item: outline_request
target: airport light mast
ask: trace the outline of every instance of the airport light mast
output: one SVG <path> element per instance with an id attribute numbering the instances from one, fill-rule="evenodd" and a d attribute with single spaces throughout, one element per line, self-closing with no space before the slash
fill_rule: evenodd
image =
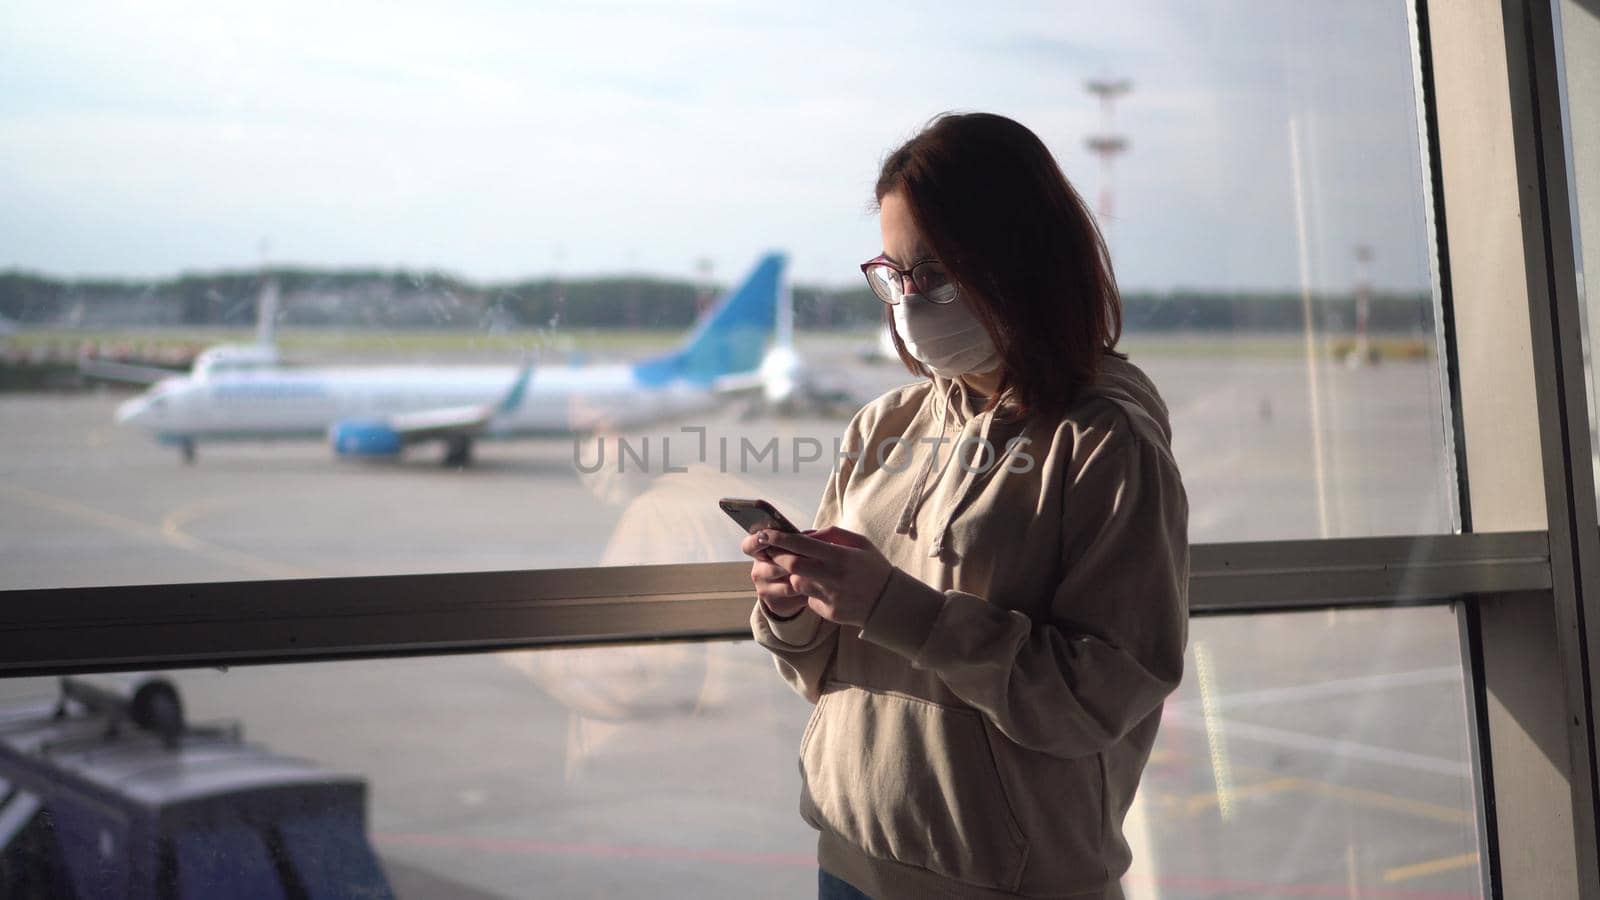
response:
<path id="1" fill-rule="evenodd" d="M 1114 201 L 1113 170 L 1115 158 L 1128 150 L 1129 143 L 1126 137 L 1114 131 L 1114 107 L 1117 99 L 1131 91 L 1132 83 L 1127 79 L 1091 79 L 1086 84 L 1088 91 L 1099 98 L 1101 107 L 1102 132 L 1088 136 L 1086 143 L 1089 150 L 1098 156 L 1101 164 L 1100 193 L 1097 213 L 1102 221 L 1102 229 L 1108 230 L 1114 217 Z"/>
<path id="2" fill-rule="evenodd" d="M 715 284 L 713 276 L 714 266 L 712 259 L 708 257 L 700 257 L 696 262 L 696 282 L 695 315 L 697 320 L 713 305 L 716 298 Z"/>
<path id="3" fill-rule="evenodd" d="M 1355 341 L 1349 358 L 1351 365 L 1357 366 L 1376 361 L 1377 357 L 1369 340 L 1370 303 L 1372 294 L 1372 262 L 1375 254 L 1372 245 L 1360 244 L 1354 247 L 1354 254 L 1357 264 L 1357 280 L 1354 291 L 1355 307 Z"/>

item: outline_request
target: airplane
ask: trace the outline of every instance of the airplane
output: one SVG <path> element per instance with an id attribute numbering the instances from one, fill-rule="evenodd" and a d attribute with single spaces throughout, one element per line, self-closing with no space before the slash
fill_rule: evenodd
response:
<path id="1" fill-rule="evenodd" d="M 280 296 L 276 279 L 269 277 L 264 283 L 257 299 L 257 336 L 254 344 L 222 344 L 209 347 L 195 356 L 189 374 L 194 377 L 214 375 L 226 371 L 278 368 L 282 363 L 275 341 L 276 322 Z M 156 384 L 181 375 L 178 370 L 155 366 L 133 364 L 84 355 L 77 361 L 80 372 L 87 377 L 127 383 Z"/>
<path id="2" fill-rule="evenodd" d="M 789 400 L 809 382 L 793 343 L 793 313 L 784 273 L 787 257 L 774 251 L 761 258 L 743 282 L 720 299 L 673 350 L 636 362 L 587 365 L 540 365 L 532 357 L 519 366 L 398 365 L 354 367 L 298 367 L 282 363 L 271 333 L 277 291 L 264 289 L 258 344 L 214 346 L 199 355 L 188 375 L 165 375 L 144 393 L 119 406 L 116 422 L 147 430 L 160 441 L 180 447 L 184 461 L 194 463 L 199 442 L 326 437 L 338 457 L 394 460 L 409 446 L 428 441 L 443 442 L 445 465 L 467 465 L 476 439 L 588 433 L 603 427 L 623 428 L 718 408 L 734 397 L 753 397 L 775 405 Z"/>

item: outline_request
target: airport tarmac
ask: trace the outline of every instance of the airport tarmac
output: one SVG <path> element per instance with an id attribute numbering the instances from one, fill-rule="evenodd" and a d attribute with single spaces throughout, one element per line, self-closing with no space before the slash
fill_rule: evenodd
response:
<path id="1" fill-rule="evenodd" d="M 191 718 L 240 720 L 248 738 L 369 779 L 372 838 L 402 897 L 799 897 L 815 895 L 814 833 L 799 819 L 796 750 L 809 707 L 781 683 L 761 648 L 745 642 L 603 648 L 179 672 Z M 738 533 L 713 506 L 717 495 L 768 496 L 794 518 L 810 521 L 828 459 L 791 467 L 797 440 L 831 448 L 843 419 L 742 417 L 738 409 L 607 438 L 655 448 L 651 469 L 581 471 L 598 446 L 559 439 L 482 444 L 472 468 L 444 469 L 426 448 L 393 465 L 336 461 L 325 444 L 202 446 L 197 465 L 111 422 L 118 393 L 0 395 L 0 588 L 737 559 Z M 1444 608 L 1195 619 L 1184 685 L 1170 701 L 1129 832 L 1139 858 L 1127 882 L 1131 897 L 1337 896 L 1443 898 L 1478 896 L 1471 779 L 1454 615 Z M 1358 368 L 1212 353 L 1140 357 L 1172 409 L 1174 444 L 1190 497 L 1192 542 L 1449 532 L 1454 524 L 1437 374 L 1424 362 Z M 902 370 L 858 363 L 840 350 L 826 368 L 864 395 L 909 380 Z M 780 467 L 719 465 L 718 437 L 778 440 Z M 1 696 L 53 691 L 47 681 L 0 681 Z M 711 451 L 702 461 L 684 425 L 704 426 Z M 658 453 L 665 437 L 682 472 L 667 472 Z"/>
<path id="2" fill-rule="evenodd" d="M 738 407 L 620 434 L 479 443 L 474 464 L 466 469 L 444 468 L 437 447 L 418 447 L 397 463 L 336 459 L 325 442 L 200 444 L 198 465 L 183 466 L 175 449 L 113 424 L 113 410 L 124 393 L 0 394 L 0 509 L 11 512 L 0 525 L 0 588 L 428 572 L 739 558 L 734 533 L 713 503 L 717 496 L 767 496 L 798 521 L 811 520 L 844 419 L 744 417 Z M 1204 356 L 1140 357 L 1171 410 L 1175 450 L 1190 498 L 1192 542 L 1430 533 L 1453 530 L 1450 474 L 1434 367 L 1414 362 L 1355 369 L 1319 364 L 1313 380 L 1302 360 L 1229 357 L 1225 345 Z M 862 365 L 838 349 L 811 362 L 862 399 L 911 379 L 896 364 Z M 655 514 L 660 538 L 641 539 Z"/>

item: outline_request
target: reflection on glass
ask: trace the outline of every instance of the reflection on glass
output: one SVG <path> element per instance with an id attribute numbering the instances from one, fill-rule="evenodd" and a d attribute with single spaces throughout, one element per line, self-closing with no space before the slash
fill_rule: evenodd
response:
<path id="1" fill-rule="evenodd" d="M 1456 518 L 1441 396 L 1407 8 L 1400 0 L 1291 5 L 1263 0 L 1208 7 L 1158 0 L 1092 10 L 1009 5 L 979 11 L 838 5 L 737 16 L 686 1 L 641 12 L 469 3 L 449 17 L 386 9 L 382 29 L 367 15 L 291 4 L 216 6 L 176 27 L 129 11 L 77 18 L 46 2 L 11 3 L 0 16 L 0 56 L 17 88 L 0 105 L 0 184 L 10 185 L 1 227 L 0 388 L 0 588 L 737 559 L 737 533 L 715 508 L 717 496 L 766 496 L 798 522 L 810 517 L 848 414 L 909 375 L 883 351 L 882 316 L 856 265 L 882 249 L 867 201 L 879 157 L 940 109 L 992 109 L 1038 131 L 1100 216 L 1126 297 L 1126 348 L 1167 396 L 1198 542 L 1452 531 Z M 887 33 L 902 35 L 932 67 L 883 52 Z"/>
<path id="2" fill-rule="evenodd" d="M 541 651 L 425 659 L 280 666 L 174 673 L 190 731 L 169 751 L 157 737 L 127 726 L 115 737 L 77 705 L 65 725 L 51 719 L 58 687 L 46 679 L 0 682 L 0 779 L 12 791 L 0 819 L 23 828 L 5 833 L 6 878 L 47 877 L 58 862 L 75 878 L 143 873 L 233 885 L 302 871 L 311 888 L 347 896 L 376 866 L 399 898 L 523 897 L 534 884 L 547 896 L 804 896 L 815 890 L 815 833 L 799 818 L 797 748 L 811 707 L 783 686 L 764 650 L 746 642 Z M 1453 614 L 1443 607 L 1196 619 L 1184 684 L 1171 699 L 1127 829 L 1136 858 L 1125 884 L 1130 897 L 1281 896 L 1475 897 L 1480 896 L 1463 690 Z M 114 843 L 117 871 L 71 849 L 105 819 L 64 805 L 84 779 L 103 785 L 114 801 L 167 802 L 202 777 L 228 801 L 181 820 L 193 826 L 165 862 L 161 843 Z M 75 738 L 16 751 L 48 728 L 77 730 Z M 189 869 L 184 848 L 204 850 L 211 862 Z M 271 784 L 272 796 L 246 790 Z"/>
<path id="3" fill-rule="evenodd" d="M 362 861 L 373 854 L 381 877 L 400 898 L 715 896 L 797 896 L 816 884 L 810 832 L 795 814 L 795 755 L 807 705 L 780 684 L 760 648 L 747 644 L 694 644 L 198 671 L 174 674 L 190 730 L 169 751 L 152 735 L 129 727 L 108 738 L 107 720 L 73 704 L 65 727 L 53 720 L 58 686 L 49 679 L 0 681 L 0 779 L 15 785 L 26 773 L 31 796 L 43 799 L 33 832 L 53 840 L 0 846 L 27 867 L 0 869 L 0 879 L 33 870 L 75 879 L 96 878 L 116 897 L 113 879 L 157 876 L 183 884 L 183 896 L 241 896 L 278 883 L 291 867 L 312 896 L 357 896 L 371 881 Z M 167 827 L 161 841 L 127 845 L 115 834 L 123 870 L 104 872 L 98 852 L 73 856 L 67 830 L 73 824 L 95 836 L 122 808 L 180 808 L 194 828 Z M 114 794 L 113 810 L 76 810 L 74 790 L 87 778 Z M 22 745 L 41 730 L 66 727 L 80 733 L 73 744 Z M 202 816 L 171 797 L 183 785 L 209 803 Z M 305 855 L 307 833 L 316 836 L 315 851 Z"/>
<path id="4" fill-rule="evenodd" d="M 1573 223 L 1576 242 L 1574 250 L 1581 319 L 1585 323 L 1582 345 L 1589 384 L 1591 447 L 1600 448 L 1600 401 L 1596 397 L 1593 363 L 1600 330 L 1600 315 L 1591 307 L 1594 293 L 1588 286 L 1600 271 L 1600 141 L 1600 119 L 1591 110 L 1600 91 L 1600 11 L 1575 0 L 1564 0 L 1556 4 L 1560 42 L 1558 58 L 1562 97 L 1562 125 L 1566 139 L 1567 170 L 1571 183 L 1570 199 L 1574 202 Z M 1596 474 L 1600 476 L 1600 450 L 1595 451 Z"/>
<path id="5" fill-rule="evenodd" d="M 1161 734 L 1141 786 L 1143 824 L 1152 848 L 1144 878 L 1172 896 L 1349 896 L 1469 898 L 1481 896 L 1464 694 L 1453 613 L 1445 608 L 1324 612 L 1193 620 L 1185 682 L 1165 706 Z M 1128 882 L 1141 883 L 1137 867 Z"/>

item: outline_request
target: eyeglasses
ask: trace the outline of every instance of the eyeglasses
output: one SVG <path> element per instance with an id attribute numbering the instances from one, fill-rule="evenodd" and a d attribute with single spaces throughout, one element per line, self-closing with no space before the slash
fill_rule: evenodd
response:
<path id="1" fill-rule="evenodd" d="M 924 259 L 916 262 L 907 268 L 901 268 L 882 255 L 860 265 L 869 285 L 878 299 L 889 305 L 897 305 L 906 293 L 904 279 L 909 276 L 916 292 L 933 303 L 948 303 L 955 299 L 958 293 L 944 265 L 936 259 Z"/>

